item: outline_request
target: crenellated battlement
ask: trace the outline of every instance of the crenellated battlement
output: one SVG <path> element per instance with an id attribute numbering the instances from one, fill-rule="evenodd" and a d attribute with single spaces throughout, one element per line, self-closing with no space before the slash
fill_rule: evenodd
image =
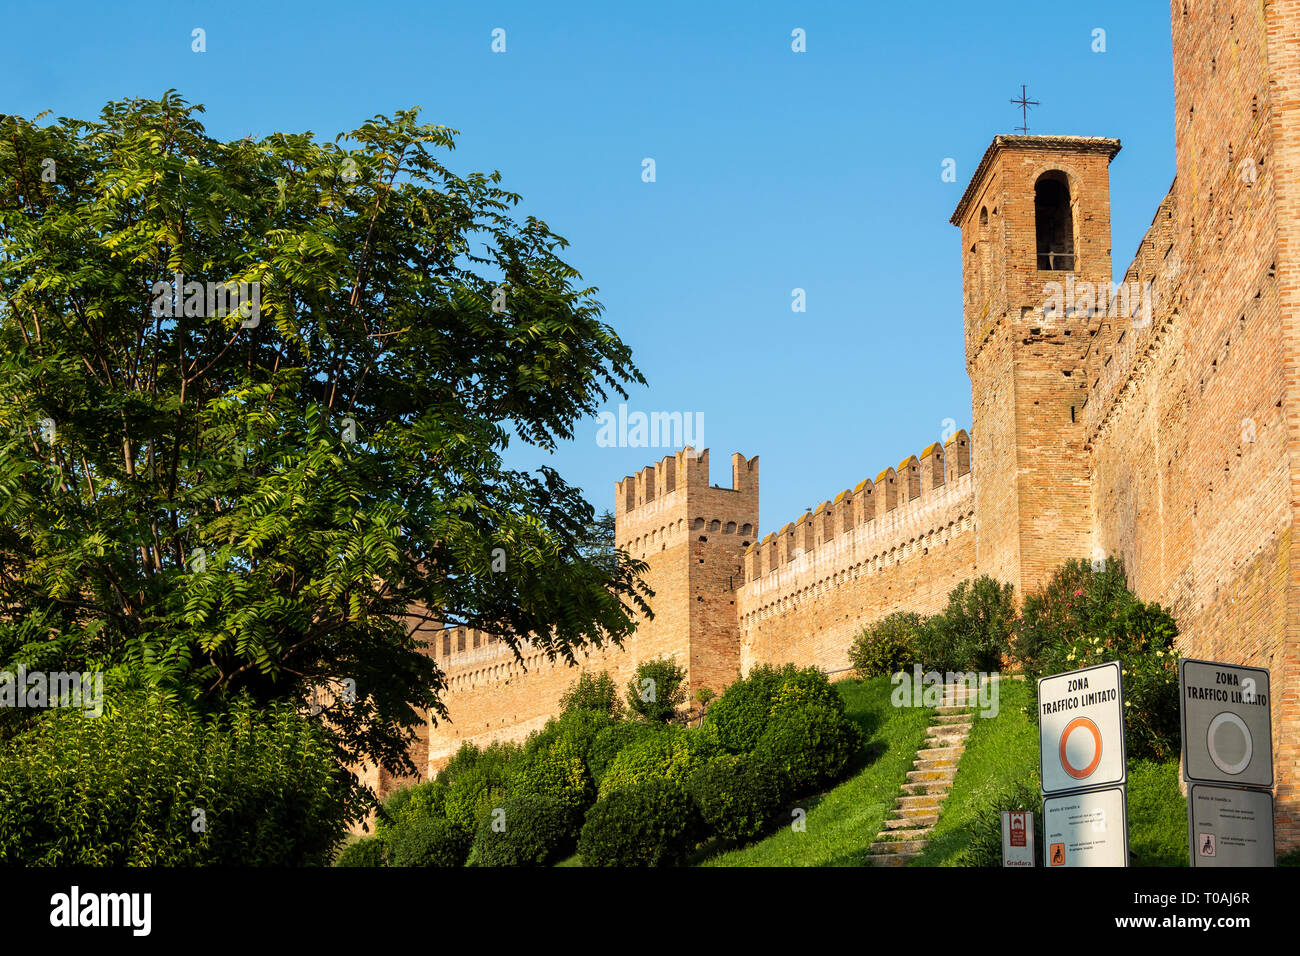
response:
<path id="1" fill-rule="evenodd" d="M 616 482 L 616 543 L 635 557 L 643 558 L 672 544 L 685 542 L 689 532 L 712 532 L 732 536 L 743 547 L 754 541 L 758 528 L 759 457 L 747 458 L 741 453 L 732 454 L 732 488 L 709 485 L 709 449 L 698 451 L 688 447 Z"/>
<path id="2" fill-rule="evenodd" d="M 783 567 L 797 563 L 803 568 L 828 551 L 835 555 L 864 542 L 890 540 L 915 525 L 917 516 L 928 514 L 931 503 L 948 502 L 962 493 L 953 493 L 952 487 L 970 472 L 970 434 L 960 429 L 943 444 L 933 443 L 919 456 L 909 456 L 898 465 L 881 471 L 874 480 L 866 479 L 809 512 L 747 548 L 745 555 L 745 583 L 761 582 Z M 962 487 L 972 486 L 968 480 Z"/>

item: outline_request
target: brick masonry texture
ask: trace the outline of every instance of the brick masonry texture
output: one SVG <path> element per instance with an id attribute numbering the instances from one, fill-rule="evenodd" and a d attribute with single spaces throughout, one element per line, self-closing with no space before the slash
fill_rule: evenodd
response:
<path id="1" fill-rule="evenodd" d="M 761 538 L 758 529 L 758 459 L 733 455 L 731 489 L 708 485 L 708 452 L 681 451 L 616 484 L 617 545 L 648 562 L 655 613 L 622 648 L 593 648 L 580 658 L 581 670 L 608 670 L 622 687 L 640 660 L 671 655 L 688 671 L 691 689 L 720 689 L 758 664 L 791 662 L 836 671 L 846 667 L 849 643 L 862 626 L 896 610 L 936 611 L 959 580 L 986 573 L 1015 585 L 1018 595 L 1038 588 L 1065 559 L 1121 554 L 1140 597 L 1167 605 L 1179 620 L 1181 654 L 1271 668 L 1278 848 L 1300 846 L 1300 560 L 1291 561 L 1300 507 L 1300 0 L 1173 0 L 1172 10 L 1177 176 L 1126 271 L 1124 290 L 1147 289 L 1148 310 L 1112 287 L 1108 166 L 1121 144 L 1100 137 L 998 136 L 990 146 L 951 219 L 961 232 L 965 343 L 974 423 Z M 412 755 L 432 773 L 466 740 L 520 739 L 551 717 L 579 671 L 522 645 L 522 662 L 497 638 L 455 629 L 430 633 L 431 651 L 448 674 L 450 722 L 431 722 Z M 1039 269 L 1036 188 L 1044 174 L 1068 185 L 1071 260 L 1061 269 Z M 1047 293 L 1049 281 L 1104 290 L 1094 303 L 1058 308 Z"/>

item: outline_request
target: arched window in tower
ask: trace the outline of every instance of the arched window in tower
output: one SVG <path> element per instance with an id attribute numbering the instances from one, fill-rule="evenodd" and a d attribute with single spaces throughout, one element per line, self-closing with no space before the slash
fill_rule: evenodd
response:
<path id="1" fill-rule="evenodd" d="M 1073 221 L 1069 184 L 1066 175 L 1059 171 L 1049 171 L 1040 176 L 1035 186 L 1035 205 L 1037 264 L 1038 270 L 1073 271 L 1075 263 Z"/>

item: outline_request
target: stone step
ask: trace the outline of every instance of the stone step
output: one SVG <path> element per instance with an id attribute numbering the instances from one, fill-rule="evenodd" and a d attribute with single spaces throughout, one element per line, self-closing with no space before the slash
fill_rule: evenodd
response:
<path id="1" fill-rule="evenodd" d="M 887 829 L 879 833 L 876 840 L 886 842 L 909 842 L 925 841 L 933 828 L 929 826 L 919 827 Z"/>
<path id="2" fill-rule="evenodd" d="M 920 852 L 906 852 L 904 853 L 875 853 L 867 855 L 866 860 L 868 866 L 893 867 L 904 867 L 912 860 L 920 856 Z"/>
<path id="3" fill-rule="evenodd" d="M 929 811 L 937 811 L 942 804 L 946 794 L 928 794 L 924 795 L 909 795 L 897 797 L 897 803 L 900 814 L 910 810 Z"/>
<path id="4" fill-rule="evenodd" d="M 960 757 L 964 750 L 963 746 L 953 746 L 949 747 L 940 747 L 924 748 L 917 751 L 917 755 L 918 759 L 931 760 Z"/>
<path id="5" fill-rule="evenodd" d="M 910 781 L 902 785 L 902 790 L 908 795 L 936 796 L 944 800 L 950 789 L 950 781 Z"/>
<path id="6" fill-rule="evenodd" d="M 964 742 L 969 737 L 971 732 L 969 728 L 961 728 L 953 729 L 949 727 L 940 727 L 927 729 L 924 745 L 933 746 L 932 741 L 939 740 L 952 741 L 959 744 Z"/>
<path id="7" fill-rule="evenodd" d="M 968 706 L 950 705 L 946 704 L 935 708 L 936 714 L 940 716 L 946 716 L 961 715 L 969 717 L 971 708 Z"/>
<path id="8" fill-rule="evenodd" d="M 955 768 L 947 768 L 945 769 L 920 769 L 907 772 L 906 779 L 911 783 L 941 783 L 950 784 L 955 776 Z"/>
<path id="9" fill-rule="evenodd" d="M 910 827 L 930 827 L 938 822 L 938 808 L 903 809 L 899 811 L 899 818 L 884 821 L 885 830 L 893 830 L 906 829 Z"/>
<path id="10" fill-rule="evenodd" d="M 868 847 L 871 853 L 908 853 L 917 854 L 923 851 L 929 841 L 923 840 L 905 840 L 874 842 Z"/>
<path id="11" fill-rule="evenodd" d="M 957 767 L 959 758 L 951 757 L 934 759 L 927 759 L 919 758 L 914 761 L 914 769 L 920 771 L 946 770 L 950 769 L 955 772 Z"/>
<path id="12" fill-rule="evenodd" d="M 935 715 L 934 719 L 937 724 L 946 725 L 957 725 L 964 724 L 968 726 L 973 725 L 974 716 L 964 711 L 959 712 L 939 713 Z"/>

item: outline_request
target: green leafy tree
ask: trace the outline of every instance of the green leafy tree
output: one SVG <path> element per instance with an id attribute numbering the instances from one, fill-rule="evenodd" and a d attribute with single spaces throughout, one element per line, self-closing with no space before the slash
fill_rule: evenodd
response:
<path id="1" fill-rule="evenodd" d="M 945 610 L 930 620 L 920 631 L 919 657 L 924 669 L 995 672 L 1001 669 L 1004 657 L 1009 656 L 1009 644 L 1016 620 L 1014 586 L 984 575 L 978 578 L 963 580 L 950 592 Z"/>
<path id="2" fill-rule="evenodd" d="M 601 671 L 598 675 L 586 671 L 561 695 L 560 702 L 562 714 L 577 710 L 591 710 L 607 714 L 611 717 L 616 718 L 621 717 L 623 706 L 613 679 L 607 671 Z"/>
<path id="3" fill-rule="evenodd" d="M 105 666 L 114 680 L 135 679 L 198 711 L 215 711 L 235 693 L 308 703 L 345 761 L 368 759 L 399 773 L 412 772 L 405 746 L 425 711 L 442 714 L 443 676 L 415 636 L 421 615 L 501 635 L 512 647 L 523 634 L 547 653 L 572 662 L 577 647 L 623 641 L 647 607 L 641 562 L 590 554 L 593 509 L 554 469 L 520 472 L 502 463 L 511 439 L 550 451 L 608 397 L 643 379 L 576 269 L 559 258 L 567 243 L 537 217 L 511 217 L 520 197 L 501 187 L 499 173 L 455 175 L 437 157 L 455 147 L 454 130 L 420 123 L 415 110 L 375 118 L 330 144 L 298 132 L 224 142 L 207 135 L 195 107 L 169 92 L 160 99 L 109 103 L 97 121 L 0 121 L 0 642 L 0 665 L 76 670 Z"/>
<path id="4" fill-rule="evenodd" d="M 664 723 L 673 718 L 679 706 L 685 702 L 687 696 L 686 673 L 673 659 L 664 658 L 644 661 L 638 665 L 627 687 L 627 702 L 631 711 L 650 721 Z"/>

